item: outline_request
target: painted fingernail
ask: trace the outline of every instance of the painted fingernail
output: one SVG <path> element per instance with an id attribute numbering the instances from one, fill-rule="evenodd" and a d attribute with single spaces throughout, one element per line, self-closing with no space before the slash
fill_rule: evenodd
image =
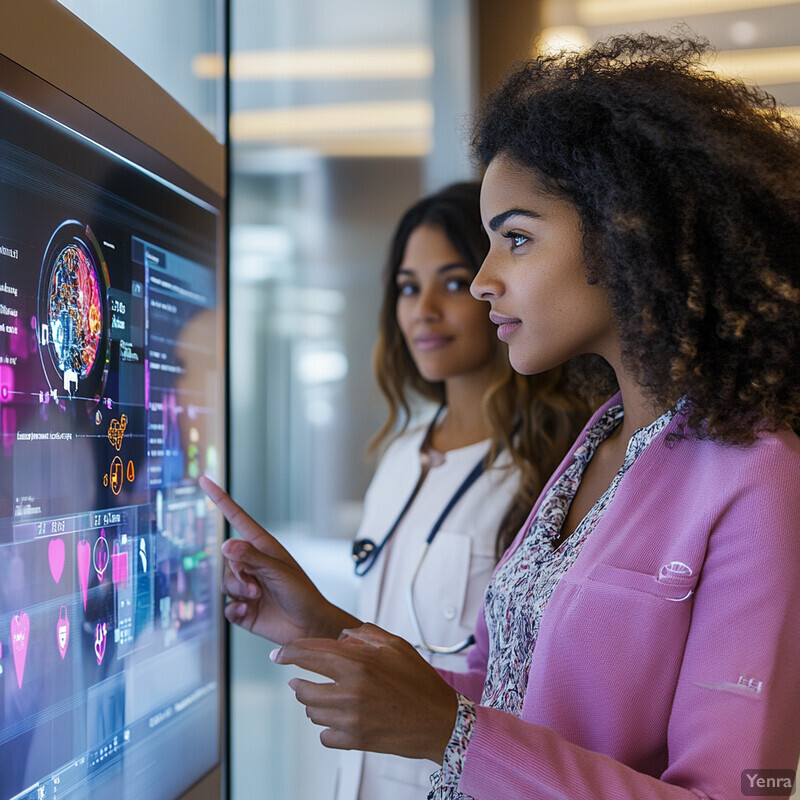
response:
<path id="1" fill-rule="evenodd" d="M 291 678 L 287 683 L 287 685 L 293 690 L 291 691 L 296 691 L 296 688 L 300 681 L 300 679 L 298 678 Z"/>
<path id="2" fill-rule="evenodd" d="M 281 648 L 275 648 L 269 654 L 270 661 L 277 662 L 277 658 Z"/>

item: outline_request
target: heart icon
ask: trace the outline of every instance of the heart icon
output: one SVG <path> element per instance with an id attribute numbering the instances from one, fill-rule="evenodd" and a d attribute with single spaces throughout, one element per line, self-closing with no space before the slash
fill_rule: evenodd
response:
<path id="1" fill-rule="evenodd" d="M 11 647 L 14 659 L 18 685 L 21 690 L 22 686 L 29 640 L 30 626 L 30 619 L 27 613 L 23 612 L 21 614 L 13 616 L 11 622 Z"/>
<path id="2" fill-rule="evenodd" d="M 87 602 L 89 570 L 91 559 L 91 546 L 87 540 L 80 540 L 77 546 L 77 557 L 78 563 L 79 579 L 83 597 L 83 601 L 84 611 L 87 607 Z"/>
<path id="3" fill-rule="evenodd" d="M 50 540 L 48 547 L 49 564 L 52 577 L 56 583 L 59 583 L 63 573 L 65 558 L 65 546 L 64 541 L 60 538 L 55 538 Z"/>

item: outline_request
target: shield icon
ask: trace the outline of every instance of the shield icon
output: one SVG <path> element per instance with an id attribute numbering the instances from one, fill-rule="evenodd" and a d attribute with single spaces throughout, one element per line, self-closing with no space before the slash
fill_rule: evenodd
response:
<path id="1" fill-rule="evenodd" d="M 60 654 L 62 659 L 64 659 L 66 654 L 69 638 L 69 631 L 70 629 L 66 606 L 61 606 L 59 613 L 59 619 L 57 625 L 57 640 Z"/>

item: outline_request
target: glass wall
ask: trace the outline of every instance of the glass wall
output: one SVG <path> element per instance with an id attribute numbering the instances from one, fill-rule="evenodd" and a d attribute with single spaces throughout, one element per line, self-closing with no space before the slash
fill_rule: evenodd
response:
<path id="1" fill-rule="evenodd" d="M 473 174 L 466 152 L 464 126 L 473 101 L 472 18 L 468 0 L 342 0 L 334 4 L 322 0 L 236 0 L 232 9 L 232 248 L 231 271 L 232 488 L 234 496 L 290 549 L 330 598 L 348 607 L 353 605 L 356 588 L 349 547 L 361 515 L 361 501 L 375 465 L 364 458 L 366 442 L 382 422 L 385 408 L 372 379 L 371 353 L 377 329 L 381 272 L 393 226 L 404 209 L 426 191 Z M 318 732 L 285 684 L 296 671 L 274 666 L 267 658 L 272 645 L 235 629 L 232 636 L 232 755 L 233 797 L 331 798 L 339 755 L 320 746 Z"/>

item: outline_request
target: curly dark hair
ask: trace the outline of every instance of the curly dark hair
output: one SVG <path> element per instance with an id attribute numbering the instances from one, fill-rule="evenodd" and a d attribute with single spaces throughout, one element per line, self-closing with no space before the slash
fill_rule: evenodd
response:
<path id="1" fill-rule="evenodd" d="M 672 36 L 622 35 L 600 42 L 583 52 L 540 57 L 520 65 L 484 103 L 475 127 L 472 150 L 484 166 L 499 154 L 534 172 L 547 189 L 575 204 L 582 222 L 587 278 L 607 291 L 622 341 L 625 366 L 635 371 L 645 391 L 665 408 L 688 397 L 686 428 L 697 435 L 731 443 L 749 443 L 759 430 L 797 429 L 800 416 L 800 132 L 793 120 L 781 113 L 772 95 L 738 80 L 720 78 L 706 65 L 713 54 L 707 42 L 680 32 Z"/>
<path id="2" fill-rule="evenodd" d="M 496 542 L 496 556 L 502 555 L 522 525 L 546 481 L 555 470 L 588 418 L 589 407 L 573 388 L 574 378 L 568 368 L 558 367 L 538 375 L 524 376 L 513 371 L 506 357 L 503 370 L 483 398 L 484 412 L 491 426 L 493 441 L 487 460 L 492 463 L 499 446 L 506 448 L 521 475 L 519 487 L 512 504 L 500 525 Z M 384 273 L 384 288 L 377 340 L 373 355 L 373 365 L 378 385 L 389 406 L 387 419 L 368 445 L 368 454 L 395 433 L 405 431 L 411 416 L 410 395 L 414 393 L 437 404 L 445 401 L 444 383 L 428 381 L 420 374 L 406 345 L 395 314 L 399 293 L 396 277 L 410 236 L 421 224 L 439 228 L 468 265 L 477 273 L 489 249 L 489 241 L 481 226 L 480 209 L 480 182 L 464 182 L 450 185 L 420 200 L 405 212 L 398 224 L 392 240 Z"/>

